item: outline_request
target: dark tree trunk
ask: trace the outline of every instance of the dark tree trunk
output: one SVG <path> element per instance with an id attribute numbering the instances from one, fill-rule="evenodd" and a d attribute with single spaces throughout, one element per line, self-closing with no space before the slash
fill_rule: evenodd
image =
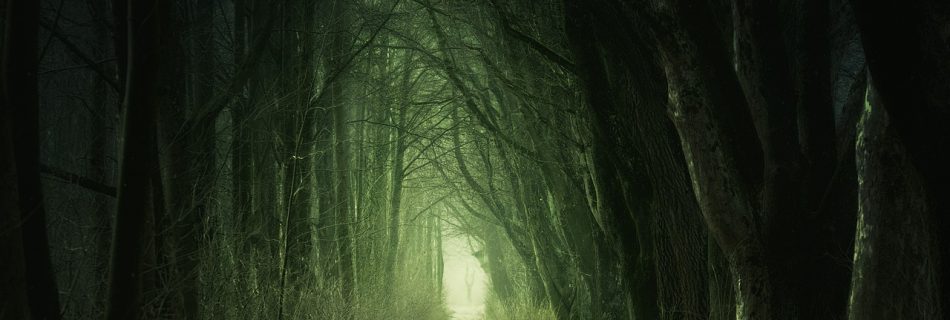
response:
<path id="1" fill-rule="evenodd" d="M 286 272 L 290 275 L 290 280 L 294 283 L 306 282 L 309 277 L 308 267 L 311 262 L 311 238 L 313 230 L 311 199 L 313 195 L 314 185 L 312 178 L 315 129 L 315 107 L 311 100 L 316 65 L 313 61 L 314 40 L 288 31 L 283 40 L 283 62 L 281 75 L 295 75 L 291 77 L 285 77 L 282 86 L 286 99 L 281 100 L 287 111 L 282 120 L 285 128 L 283 157 L 284 167 L 285 202 L 287 213 L 286 258 L 289 262 Z M 287 5 L 289 17 L 285 20 L 287 30 L 313 30 L 315 5 L 307 1 L 294 1 Z"/>
<path id="2" fill-rule="evenodd" d="M 482 266 L 488 274 L 491 282 L 491 288 L 496 295 L 503 301 L 512 298 L 514 294 L 510 277 L 507 267 L 502 260 L 503 254 L 501 239 L 504 239 L 495 231 L 489 231 L 486 234 L 483 250 L 484 258 L 487 262 Z M 495 230 L 495 228 L 490 228 L 490 230 Z"/>
<path id="3" fill-rule="evenodd" d="M 586 37 L 594 30 L 591 7 L 597 5 L 572 1 L 566 1 L 565 15 L 567 32 L 580 70 L 586 71 L 578 74 L 584 82 L 588 101 L 596 120 L 593 121 L 593 156 L 594 178 L 602 195 L 597 202 L 603 202 L 603 212 L 599 216 L 599 225 L 604 232 L 615 254 L 621 258 L 624 280 L 621 285 L 626 291 L 625 301 L 627 312 L 636 309 L 636 318 L 654 319 L 658 317 L 656 306 L 655 277 L 646 277 L 632 269 L 636 266 L 640 266 L 641 270 L 647 270 L 636 259 L 652 256 L 652 249 L 639 247 L 640 243 L 636 237 L 645 229 L 637 227 L 624 206 L 624 195 L 619 177 L 620 173 L 611 156 L 613 142 L 609 137 L 609 124 L 601 121 L 607 115 L 597 110 L 612 109 L 613 102 L 606 93 L 598 90 L 609 88 L 604 71 L 595 59 L 600 54 L 598 44 Z M 639 282 L 641 288 L 653 288 L 652 292 L 645 296 L 635 288 Z M 632 303 L 643 304 L 633 308 Z M 632 313 L 626 317 L 634 317 Z"/>
<path id="4" fill-rule="evenodd" d="M 942 310 L 939 287 L 940 272 L 938 268 L 936 228 L 929 213 L 930 209 L 922 173 L 911 164 L 906 148 L 898 137 L 891 120 L 873 88 L 868 93 L 869 110 L 866 108 L 859 125 L 859 137 L 856 148 L 857 171 L 859 184 L 858 205 L 858 221 L 856 233 L 850 312 L 850 319 L 940 319 Z"/>
<path id="5" fill-rule="evenodd" d="M 249 129 L 248 124 L 251 117 L 251 106 L 254 101 L 247 99 L 237 99 L 230 109 L 231 121 L 231 188 L 232 198 L 231 209 L 237 218 L 237 225 L 241 226 L 248 221 L 251 213 L 252 199 L 251 195 L 252 165 L 252 158 L 250 141 L 252 136 Z M 246 1 L 236 0 L 234 4 L 234 21 L 233 25 L 235 42 L 234 49 L 234 64 L 239 65 L 247 59 L 245 38 L 255 33 L 251 29 L 251 18 L 249 14 Z M 240 94 L 244 98 L 246 89 L 243 85 Z M 242 245 L 243 251 L 248 251 Z"/>
<path id="6" fill-rule="evenodd" d="M 355 300 L 355 291 L 354 270 L 352 230 L 353 218 L 351 210 L 349 169 L 349 146 L 344 142 L 348 139 L 347 114 L 347 109 L 339 104 L 333 109 L 334 119 L 334 130 L 335 142 L 334 146 L 335 192 L 336 216 L 338 220 L 336 224 L 337 232 L 337 251 L 339 255 L 339 273 L 341 278 L 342 292 L 345 301 L 351 305 Z M 342 99 L 342 87 L 339 87 L 334 94 L 335 98 Z M 343 3 L 337 2 L 338 7 Z"/>
<path id="7" fill-rule="evenodd" d="M 329 110 L 330 106 L 328 102 L 323 101 L 319 110 L 315 111 L 317 119 L 314 168 L 316 184 L 315 190 L 318 206 L 318 212 L 316 229 L 317 237 L 317 256 L 320 263 L 319 268 L 323 277 L 329 279 L 338 275 L 334 267 L 338 261 L 338 255 L 336 249 L 336 229 L 333 171 L 333 123 L 332 114 Z"/>
<path id="8" fill-rule="evenodd" d="M 693 183 L 693 189 L 710 232 L 724 252 L 736 281 L 736 316 L 740 319 L 757 319 L 772 318 L 772 287 L 764 244 L 760 236 L 758 217 L 751 188 L 755 176 L 757 144 L 740 138 L 754 136 L 743 123 L 745 111 L 740 107 L 745 105 L 737 80 L 727 59 L 722 56 L 714 25 L 699 7 L 675 2 L 667 6 L 657 6 L 647 17 L 653 21 L 665 21 L 649 31 L 656 40 L 669 86 L 670 116 L 678 131 Z"/>
<path id="9" fill-rule="evenodd" d="M 404 152 L 404 147 L 401 143 L 397 143 L 394 165 L 390 180 L 392 184 L 390 190 L 390 197 L 388 221 L 388 232 L 389 234 L 387 256 L 385 264 L 385 278 L 387 283 L 387 287 L 391 290 L 396 284 L 396 273 L 401 260 L 399 252 L 400 248 L 400 210 L 402 194 L 402 179 L 403 181 L 402 159 Z M 397 139 L 402 139 L 401 135 Z"/>
<path id="10" fill-rule="evenodd" d="M 2 66 L 3 70 L 3 113 L 15 122 L 10 131 L 15 165 L 17 209 L 4 214 L 21 213 L 17 230 L 22 236 L 22 249 L 27 293 L 30 316 L 34 319 L 61 319 L 58 288 L 51 264 L 47 227 L 39 164 L 39 102 L 37 78 L 38 66 L 38 33 L 40 13 L 40 1 L 9 0 L 6 4 L 5 31 Z M 14 264 L 21 259 L 12 259 Z"/>
<path id="11" fill-rule="evenodd" d="M 436 254 L 435 269 L 435 279 L 438 290 L 437 294 L 441 295 L 445 294 L 444 285 L 444 250 L 443 233 L 442 220 L 435 216 L 434 220 L 436 237 L 435 238 L 436 246 L 435 250 L 437 250 Z"/>
<path id="12" fill-rule="evenodd" d="M 354 220 L 351 201 L 350 162 L 349 127 L 346 122 L 350 119 L 348 111 L 345 88 L 345 76 L 340 76 L 331 83 L 328 96 L 332 106 L 333 135 L 334 187 L 334 204 L 337 252 L 339 261 L 337 265 L 340 278 L 343 299 L 350 305 L 356 301 L 356 291 L 353 240 L 352 236 Z M 342 62 L 345 42 L 347 38 L 341 31 L 331 39 L 332 52 L 336 53 L 331 60 L 336 67 L 332 72 L 344 72 Z M 336 0 L 332 2 L 331 20 L 340 22 L 349 20 L 345 17 L 346 1 Z"/>
<path id="13" fill-rule="evenodd" d="M 932 237 L 933 245 L 932 252 L 920 247 L 916 253 L 923 256 L 915 257 L 936 264 L 932 273 L 924 269 L 918 270 L 918 281 L 925 279 L 934 283 L 914 289 L 917 297 L 933 297 L 932 309 L 918 310 L 921 317 L 929 315 L 939 318 L 946 318 L 946 302 L 950 294 L 950 278 L 945 271 L 950 263 L 950 233 L 946 232 L 950 226 L 950 183 L 949 155 L 936 150 L 950 150 L 950 91 L 946 88 L 950 80 L 950 49 L 948 33 L 950 29 L 950 5 L 944 1 L 920 0 L 898 5 L 868 1 L 852 1 L 867 61 L 873 98 L 886 113 L 885 132 L 892 132 L 893 137 L 884 136 L 885 142 L 896 139 L 880 146 L 880 155 L 893 153 L 906 158 L 906 170 L 919 176 L 902 176 L 888 167 L 879 167 L 883 172 L 869 171 L 867 175 L 901 179 L 893 182 L 893 187 L 901 187 L 901 183 L 912 183 L 890 194 L 888 185 L 861 190 L 873 193 L 867 197 L 882 199 L 897 197 L 920 203 L 903 203 L 915 210 L 924 210 L 915 230 L 893 230 L 893 232 L 910 232 L 915 236 L 895 234 L 880 236 L 889 238 L 900 237 L 901 242 L 914 242 Z M 877 302 L 883 302 L 895 310 L 909 310 L 917 302 L 897 299 L 896 293 L 889 288 L 865 293 L 865 288 L 872 283 L 862 283 L 856 270 L 852 291 L 871 299 L 851 307 L 852 318 L 861 315 L 886 317 L 874 309 Z M 899 268 L 902 261 L 884 255 L 864 258 L 858 256 L 860 248 L 856 245 L 856 265 L 869 259 L 868 263 L 885 265 L 890 263 L 892 268 Z M 900 212 L 900 207 L 880 206 L 881 219 Z M 874 169 L 875 150 L 870 148 L 866 165 Z M 858 229 L 857 238 L 866 230 Z M 896 295 L 890 297 L 889 291 Z"/>
<path id="14" fill-rule="evenodd" d="M 22 232 L 22 227 L 14 227 L 0 233 L 0 260 L 4 261 L 0 266 L 0 296 L 5 297 L 0 303 L 0 308 L 9 319 L 30 319 L 25 271 Z M 12 139 L 12 115 L 5 94 L 0 93 L 3 104 L 0 110 L 0 213 L 0 225 L 7 226 L 21 226 L 22 219 L 18 205 L 17 179 L 14 146 Z M 5 84 L 7 78 L 3 77 L 0 82 Z"/>
<path id="15" fill-rule="evenodd" d="M 92 122 L 89 135 L 90 145 L 88 166 L 90 177 L 93 181 L 114 183 L 115 179 L 113 172 L 114 166 L 109 160 L 116 152 L 114 146 L 118 143 L 114 131 L 109 129 L 115 127 L 115 120 L 121 108 L 122 100 L 110 98 L 111 89 L 105 81 L 97 81 L 91 86 L 92 98 L 92 105 L 97 107 L 97 114 L 92 116 Z M 95 307 L 99 310 L 104 309 L 107 304 L 109 263 L 111 243 L 115 190 L 111 189 L 113 195 L 97 194 L 93 195 L 94 219 L 96 227 L 95 238 L 95 255 L 97 262 L 95 270 L 96 277 L 100 282 L 96 287 L 96 302 Z M 96 40 L 104 46 L 111 46 L 109 36 L 112 31 L 103 26 L 102 29 L 97 29 Z M 104 9 L 109 3 L 101 3 L 99 9 Z"/>
<path id="16" fill-rule="evenodd" d="M 165 211 L 157 221 L 162 228 L 167 227 L 173 230 L 172 237 L 166 237 L 168 244 L 158 242 L 159 256 L 167 256 L 163 252 L 167 247 L 172 251 L 167 255 L 174 264 L 173 269 L 179 284 L 173 287 L 176 303 L 175 314 L 184 319 L 197 319 L 199 306 L 197 265 L 201 257 L 201 226 L 206 210 L 206 197 L 211 189 L 211 179 L 207 176 L 213 168 L 213 150 L 206 150 L 206 143 L 213 140 L 213 123 L 202 123 L 190 132 L 182 128 L 191 128 L 189 115 L 194 113 L 191 106 L 200 106 L 189 101 L 189 92 L 197 98 L 198 90 L 188 90 L 199 81 L 209 81 L 192 78 L 188 73 L 186 67 L 195 65 L 199 61 L 190 61 L 185 41 L 181 36 L 186 25 L 200 20 L 188 18 L 189 13 L 182 9 L 172 8 L 168 18 L 170 23 L 160 39 L 163 60 L 156 81 L 159 87 L 160 107 L 158 123 L 158 147 L 161 166 L 160 175 L 163 197 L 154 199 L 161 202 Z"/>
<path id="17" fill-rule="evenodd" d="M 607 174 L 607 178 L 621 177 L 614 187 L 623 189 L 625 203 L 632 207 L 619 214 L 635 214 L 638 234 L 645 233 L 650 241 L 637 240 L 650 245 L 646 251 L 656 269 L 656 306 L 664 312 L 659 317 L 705 317 L 708 312 L 706 242 L 700 212 L 690 188 L 690 182 L 675 131 L 666 114 L 665 87 L 662 83 L 662 74 L 646 42 L 633 29 L 627 16 L 605 4 L 601 6 L 576 4 L 567 7 L 568 35 L 594 118 L 595 144 L 601 144 L 608 157 L 617 174 Z M 605 183 L 602 188 L 608 195 L 610 186 Z M 629 30 L 612 34 L 606 30 Z"/>
<path id="18" fill-rule="evenodd" d="M 117 211 L 110 278 L 110 302 L 107 319 L 138 319 L 142 317 L 143 277 L 143 258 L 146 246 L 145 234 L 147 217 L 153 216 L 154 208 L 151 203 L 153 188 L 158 182 L 153 174 L 159 165 L 155 149 L 158 111 L 163 100 L 160 68 L 165 63 L 161 48 L 162 30 L 167 26 L 170 9 L 165 1 L 128 1 L 128 12 L 129 27 L 128 34 L 129 51 L 128 64 L 128 75 L 125 95 L 123 123 L 123 140 L 120 156 Z"/>
<path id="19" fill-rule="evenodd" d="M 384 282 L 389 293 L 397 284 L 396 272 L 400 263 L 400 233 L 401 229 L 400 216 L 403 188 L 403 180 L 405 175 L 404 160 L 406 148 L 406 137 L 407 125 L 406 120 L 408 111 L 405 107 L 401 110 L 396 110 L 396 118 L 393 124 L 396 132 L 392 136 L 395 141 L 395 146 L 393 152 L 390 182 L 390 192 L 388 214 L 388 231 L 389 235 L 387 257 L 386 256 Z M 404 92 L 409 89 L 405 86 L 409 86 L 410 73 L 407 72 L 402 83 Z M 407 98 L 404 94 L 402 98 Z"/>

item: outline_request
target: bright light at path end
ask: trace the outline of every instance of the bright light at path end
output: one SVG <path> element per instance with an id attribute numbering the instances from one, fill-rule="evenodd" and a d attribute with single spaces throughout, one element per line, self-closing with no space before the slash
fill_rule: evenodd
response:
<path id="1" fill-rule="evenodd" d="M 487 283 L 487 278 L 479 262 L 472 254 L 472 250 L 463 239 L 452 237 L 446 237 L 443 244 L 444 254 L 444 282 L 446 293 L 446 300 L 449 308 L 454 314 L 452 319 L 465 320 L 483 319 Z"/>

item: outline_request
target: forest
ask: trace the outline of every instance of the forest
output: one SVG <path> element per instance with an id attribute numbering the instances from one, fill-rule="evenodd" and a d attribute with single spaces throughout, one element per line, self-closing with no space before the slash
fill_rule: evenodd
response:
<path id="1" fill-rule="evenodd" d="M 0 0 L 2 43 L 0 102 L 0 320 L 108 319 L 545 320 L 617 319 L 868 320 L 950 319 L 950 96 L 950 1 L 933 0 Z"/>

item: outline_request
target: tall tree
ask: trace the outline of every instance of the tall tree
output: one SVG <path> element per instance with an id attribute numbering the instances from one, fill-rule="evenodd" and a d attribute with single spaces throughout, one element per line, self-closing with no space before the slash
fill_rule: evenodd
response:
<path id="1" fill-rule="evenodd" d="M 6 2 L 5 15 L 2 83 L 3 113 L 10 118 L 3 127 L 13 144 L 11 152 L 15 160 L 16 189 L 4 190 L 8 192 L 15 190 L 17 206 L 9 206 L 10 211 L 4 214 L 20 213 L 20 218 L 11 220 L 18 223 L 14 225 L 17 232 L 21 234 L 22 253 L 28 305 L 32 319 L 60 319 L 59 293 L 51 263 L 47 229 L 46 210 L 44 203 L 39 164 L 39 98 L 37 84 L 38 60 L 38 35 L 41 1 L 27 1 L 11 0 Z M 22 260 L 14 258 L 12 264 Z M 14 164 L 6 164 L 7 169 Z M 9 130 L 7 125 L 13 125 Z"/>
<path id="2" fill-rule="evenodd" d="M 950 148 L 950 129 L 945 125 L 950 118 L 950 91 L 946 88 L 950 80 L 950 64 L 945 57 L 950 53 L 946 34 L 950 5 L 937 1 L 915 1 L 898 6 L 862 1 L 852 1 L 868 65 L 869 88 L 857 158 L 860 185 L 859 222 L 855 240 L 854 273 L 849 314 L 853 318 L 881 319 L 895 315 L 920 318 L 946 318 L 947 298 L 950 294 L 950 279 L 944 271 L 950 260 L 950 243 L 944 230 L 950 226 L 950 202 L 942 195 L 947 194 L 950 171 L 945 164 L 950 161 L 944 153 L 932 151 Z M 906 299 L 900 292 L 913 292 L 918 299 Z M 914 250 L 892 250 L 907 245 Z M 900 228 L 891 223 L 897 220 L 901 221 Z M 914 273 L 911 279 L 903 278 Z"/>
<path id="3" fill-rule="evenodd" d="M 342 53 L 345 42 L 344 33 L 338 33 L 331 41 L 332 52 L 338 53 L 331 56 L 335 63 L 333 63 L 338 69 L 333 71 L 334 75 L 325 81 L 330 81 L 328 97 L 331 102 L 333 119 L 333 141 L 334 197 L 336 238 L 338 258 L 338 267 L 341 283 L 343 299 L 350 304 L 355 303 L 356 299 L 355 267 L 352 232 L 354 219 L 352 209 L 351 198 L 350 163 L 351 159 L 348 145 L 349 131 L 347 124 L 349 117 L 349 113 L 343 102 L 347 101 L 344 82 L 336 78 L 345 72 L 348 62 L 342 62 L 345 57 Z M 337 0 L 332 3 L 331 16 L 334 22 L 346 22 L 346 3 L 341 0 Z"/>
<path id="4" fill-rule="evenodd" d="M 189 67 L 209 63 L 207 57 L 211 53 L 189 54 L 190 49 L 198 49 L 183 36 L 190 29 L 195 37 L 207 37 L 208 30 L 200 30 L 203 20 L 212 19 L 210 9 L 206 5 L 197 5 L 194 12 L 187 10 L 188 6 L 172 6 L 168 26 L 163 27 L 161 43 L 163 50 L 163 64 L 156 80 L 160 83 L 159 94 L 162 99 L 157 122 L 157 139 L 161 169 L 161 179 L 163 207 L 167 210 L 167 227 L 173 230 L 173 236 L 168 239 L 172 252 L 165 254 L 172 258 L 175 265 L 174 272 L 180 284 L 174 288 L 179 304 L 175 313 L 186 319 L 197 319 L 200 299 L 198 292 L 198 265 L 202 252 L 202 224 L 208 212 L 209 196 L 213 186 L 214 153 L 208 151 L 214 149 L 214 117 L 196 118 L 196 110 L 208 101 L 210 92 L 206 83 L 213 80 L 204 67 L 195 67 L 197 74 L 188 74 Z M 192 131 L 184 131 L 191 128 L 197 128 Z M 193 23 L 194 28 L 186 28 Z M 202 75 L 209 78 L 197 78 Z"/>
<path id="5" fill-rule="evenodd" d="M 154 215 L 155 207 L 151 204 L 162 199 L 152 199 L 158 182 L 153 174 L 158 167 L 157 144 L 157 119 L 161 104 L 164 99 L 161 67 L 167 63 L 161 49 L 166 39 L 165 29 L 170 23 L 170 4 L 163 1 L 130 0 L 127 4 L 128 12 L 128 65 L 123 107 L 123 125 L 117 196 L 117 209 L 109 283 L 110 287 L 108 319 L 140 319 L 143 315 L 143 257 L 145 253 L 145 234 L 147 218 Z"/>
<path id="6" fill-rule="evenodd" d="M 411 63 L 413 55 L 408 52 L 405 56 L 405 70 L 400 81 L 399 98 L 396 103 L 400 104 L 393 109 L 394 119 L 390 120 L 395 131 L 391 136 L 394 143 L 391 166 L 389 206 L 388 211 L 388 230 L 389 236 L 388 250 L 385 265 L 385 275 L 387 291 L 391 291 L 397 279 L 396 275 L 397 269 L 400 264 L 401 219 L 400 214 L 402 209 L 403 189 L 405 174 L 405 160 L 407 145 L 407 136 L 408 126 L 407 117 L 410 102 L 409 95 L 411 90 L 410 83 L 413 73 Z"/>
<path id="7" fill-rule="evenodd" d="M 25 261 L 22 233 L 22 228 L 14 227 L 0 234 L 0 257 L 5 261 L 0 269 L 0 295 L 7 297 L 0 305 L 0 309 L 4 310 L 6 316 L 19 319 L 29 319 L 29 313 Z M 6 94 L 7 73 L 3 72 L 0 82 L 0 100 L 2 104 L 0 120 L 0 209 L 3 213 L 0 217 L 3 226 L 21 226 L 22 217 L 19 208 L 17 186 L 16 162 L 13 138 L 13 111 L 9 104 Z M 8 48 L 5 42 L 4 48 Z"/>

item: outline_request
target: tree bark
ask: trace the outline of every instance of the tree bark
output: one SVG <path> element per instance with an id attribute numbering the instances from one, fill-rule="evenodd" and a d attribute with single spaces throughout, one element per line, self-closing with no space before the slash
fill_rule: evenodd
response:
<path id="1" fill-rule="evenodd" d="M 758 216 L 750 188 L 753 175 L 741 163 L 748 163 L 748 152 L 757 148 L 754 144 L 743 144 L 736 130 L 729 122 L 741 119 L 742 111 L 729 111 L 745 104 L 727 59 L 717 54 L 715 29 L 706 15 L 683 3 L 677 3 L 667 6 L 656 6 L 650 20 L 657 23 L 656 28 L 651 31 L 657 42 L 669 86 L 669 100 L 670 116 L 677 129 L 693 183 L 694 192 L 710 232 L 724 252 L 734 277 L 736 296 L 736 315 L 738 319 L 768 319 L 774 316 L 772 308 L 773 287 L 759 227 Z"/>
<path id="2" fill-rule="evenodd" d="M 705 317 L 708 312 L 708 300 L 705 233 L 698 206 L 691 190 L 689 177 L 675 129 L 667 117 L 666 87 L 663 83 L 663 74 L 647 41 L 629 23 L 633 18 L 619 10 L 611 10 L 611 4 L 577 3 L 567 7 L 567 30 L 594 122 L 595 159 L 605 157 L 596 153 L 606 152 L 609 156 L 596 165 L 615 167 L 616 174 L 607 173 L 606 181 L 619 179 L 611 185 L 602 181 L 599 190 L 608 195 L 615 188 L 622 189 L 624 202 L 629 208 L 620 208 L 621 214 L 632 215 L 637 227 L 638 236 L 650 241 L 637 240 L 650 246 L 640 250 L 647 250 L 656 274 L 656 302 L 661 318 Z M 624 32 L 612 32 L 608 30 L 628 30 Z"/>
<path id="3" fill-rule="evenodd" d="M 851 1 L 860 33 L 867 61 L 871 87 L 875 90 L 877 100 L 886 112 L 889 125 L 906 152 L 907 159 L 922 180 L 923 196 L 914 199 L 924 200 L 931 229 L 918 232 L 934 232 L 936 253 L 928 258 L 937 264 L 935 293 L 916 292 L 925 296 L 934 295 L 936 303 L 945 303 L 950 295 L 950 278 L 945 271 L 950 263 L 950 234 L 942 230 L 950 230 L 950 199 L 944 195 L 950 194 L 950 168 L 946 165 L 950 160 L 946 152 L 934 151 L 950 149 L 950 92 L 946 87 L 950 80 L 950 50 L 948 32 L 950 28 L 950 5 L 943 1 L 919 0 L 898 5 L 871 1 Z M 945 317 L 947 311 L 943 310 L 937 318 Z"/>
<path id="4" fill-rule="evenodd" d="M 944 302 L 940 299 L 939 280 L 941 274 L 938 259 L 937 227 L 932 219 L 922 172 L 912 164 L 906 148 L 898 137 L 895 127 L 873 88 L 869 91 L 865 109 L 860 121 L 856 151 L 859 188 L 858 215 L 850 306 L 850 319 L 940 319 Z"/>

